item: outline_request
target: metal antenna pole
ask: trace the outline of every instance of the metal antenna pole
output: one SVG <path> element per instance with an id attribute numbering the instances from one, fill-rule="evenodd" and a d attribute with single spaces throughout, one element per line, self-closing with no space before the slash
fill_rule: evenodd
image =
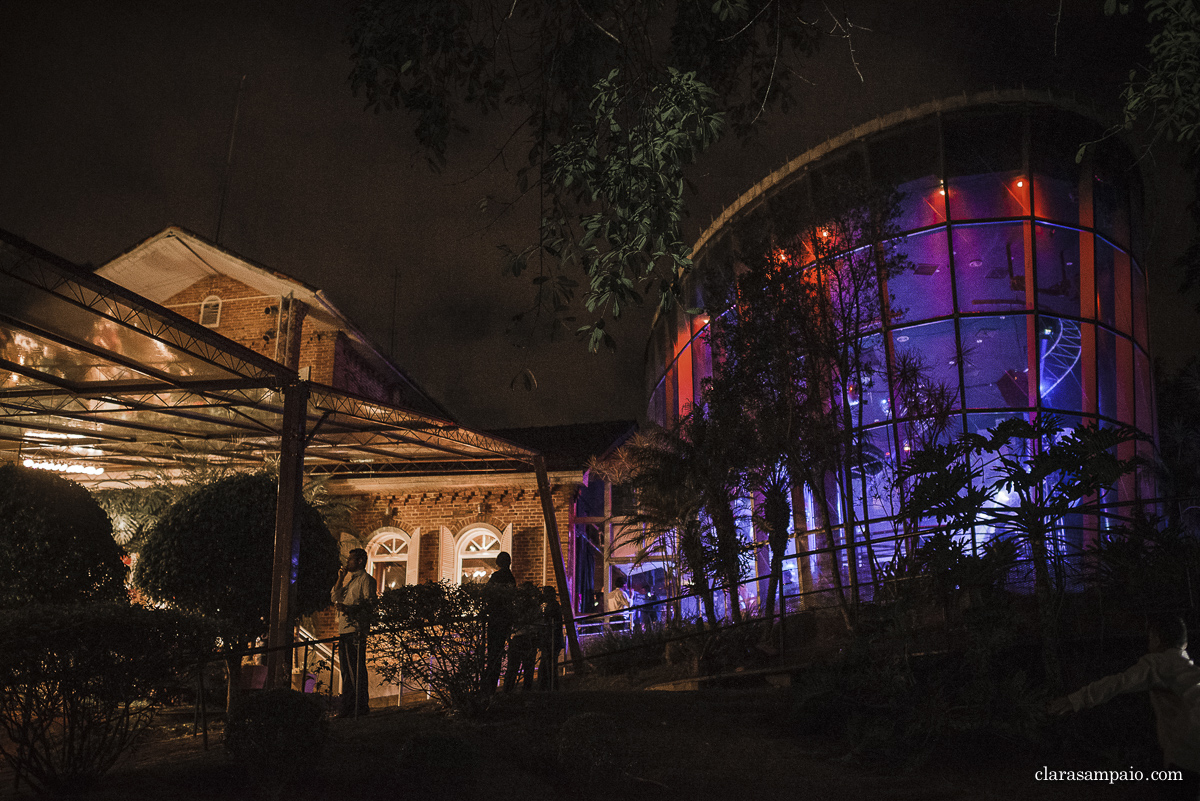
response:
<path id="1" fill-rule="evenodd" d="M 215 243 L 219 244 L 220 240 L 227 195 L 230 180 L 231 166 L 240 107 L 246 75 L 243 75 L 240 80 L 229 132 L 226 163 L 222 178 L 220 193 L 218 217 L 214 239 Z"/>

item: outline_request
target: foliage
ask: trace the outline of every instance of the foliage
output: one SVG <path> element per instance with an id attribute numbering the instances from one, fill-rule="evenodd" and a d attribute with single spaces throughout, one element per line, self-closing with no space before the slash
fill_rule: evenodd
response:
<path id="1" fill-rule="evenodd" d="M 965 541 L 956 539 L 945 531 L 936 531 L 926 537 L 916 549 L 906 553 L 899 553 L 883 568 L 881 586 L 877 599 L 898 604 L 900 612 L 910 612 L 916 607 L 931 604 L 941 609 L 949 625 L 952 611 L 974 604 L 978 606 L 991 600 L 1005 585 L 1017 560 L 1016 544 L 1013 540 L 995 539 L 985 543 L 980 554 L 967 554 Z"/>
<path id="2" fill-rule="evenodd" d="M 277 488 L 275 478 L 268 473 L 234 474 L 189 492 L 156 521 L 142 549 L 134 577 L 135 584 L 150 600 L 213 619 L 229 644 L 247 643 L 266 632 L 273 558 Z M 310 614 L 328 606 L 328 593 L 336 578 L 339 562 L 338 546 L 321 517 L 309 504 L 303 503 L 295 510 L 300 542 L 298 562 L 293 560 L 294 608 L 299 615 Z"/>
<path id="3" fill-rule="evenodd" d="M 1103 428 L 1084 426 L 1064 433 L 1058 418 L 1044 414 L 1032 422 L 1019 418 L 1006 419 L 983 435 L 969 432 L 948 445 L 936 445 L 911 454 L 900 474 L 916 481 L 902 514 L 911 518 L 933 517 L 946 531 L 968 533 L 985 526 L 1027 551 L 1035 576 L 1034 586 L 1047 680 L 1053 685 L 1061 681 L 1058 654 L 1056 595 L 1063 590 L 1062 558 L 1071 548 L 1064 535 L 1068 515 L 1101 515 L 1101 496 L 1123 476 L 1135 471 L 1141 460 L 1117 458 L 1118 446 L 1145 437 L 1132 427 Z"/>
<path id="4" fill-rule="evenodd" d="M 632 491 L 637 501 L 637 510 L 621 533 L 621 543 L 636 546 L 639 561 L 680 556 L 683 567 L 690 576 L 711 623 L 716 624 L 716 615 L 710 580 L 714 564 L 711 528 L 702 517 L 704 500 L 696 465 L 687 441 L 678 427 L 671 429 L 648 427 L 638 433 L 606 460 L 589 462 L 589 468 L 608 480 L 624 484 Z"/>
<path id="5" fill-rule="evenodd" d="M 182 672 L 194 667 L 212 639 L 198 622 L 173 612 L 120 604 L 91 604 L 77 606 L 32 605 L 0 613 L 0 723 L 5 737 L 0 738 L 0 752 L 21 779 L 39 793 L 57 794 L 83 792 L 92 786 L 145 731 L 157 706 Z"/>
<path id="6" fill-rule="evenodd" d="M 738 433 L 745 481 L 765 497 L 763 523 L 772 536 L 772 575 L 778 583 L 786 541 L 789 486 L 809 486 L 820 523 L 818 547 L 825 548 L 833 543 L 833 507 L 840 505 L 848 513 L 847 530 L 854 531 L 853 496 L 867 473 L 863 441 L 853 433 L 863 426 L 863 395 L 886 378 L 879 337 L 869 333 L 882 323 L 886 309 L 881 288 L 887 279 L 910 267 L 906 257 L 897 250 L 899 195 L 892 189 L 849 178 L 831 179 L 811 204 L 786 194 L 765 212 L 740 224 L 737 251 L 715 248 L 703 276 L 706 310 L 712 322 L 709 337 L 714 353 L 718 353 L 702 402 L 718 421 L 745 420 Z M 840 571 L 823 555 L 822 573 L 832 576 L 843 611 L 850 619 Z M 852 540 L 848 562 L 857 565 Z"/>
<path id="7" fill-rule="evenodd" d="M 964 754 L 973 742 L 993 752 L 999 744 L 1035 741 L 1045 716 L 1046 693 L 1030 683 L 1026 674 L 1007 653 L 991 651 L 986 660 L 925 658 L 868 657 L 862 650 L 853 649 L 840 661 L 807 669 L 795 679 L 790 720 L 796 734 L 824 736 L 846 751 L 845 757 L 887 761 L 915 768 L 925 763 L 935 751 L 950 748 Z"/>
<path id="8" fill-rule="evenodd" d="M 1146 0 L 1147 18 L 1156 31 L 1148 46 L 1151 62 L 1146 72 L 1132 71 L 1122 94 L 1126 127 L 1132 127 L 1135 122 L 1141 121 L 1148 125 L 1154 134 L 1184 144 L 1193 151 L 1200 150 L 1200 32 L 1200 7 L 1192 0 Z"/>
<path id="9" fill-rule="evenodd" d="M 1177 526 L 1163 525 L 1161 520 L 1139 514 L 1126 526 L 1112 532 L 1089 548 L 1091 577 L 1103 594 L 1105 605 L 1135 613 L 1149 614 L 1196 608 L 1197 587 L 1200 583 L 1200 539 L 1193 533 L 1185 533 Z"/>
<path id="10" fill-rule="evenodd" d="M 360 619 L 371 626 L 372 665 L 384 680 L 410 688 L 427 690 L 445 709 L 470 718 L 486 710 L 495 687 L 486 687 L 487 628 L 490 620 L 500 620 L 504 626 L 540 610 L 540 594 L 535 586 L 527 583 L 519 587 L 473 583 L 453 584 L 444 580 L 389 589 L 359 611 Z"/>
<path id="11" fill-rule="evenodd" d="M 193 490 L 228 476 L 230 472 L 227 467 L 206 463 L 186 463 L 178 473 L 159 470 L 130 479 L 125 486 L 102 489 L 93 492 L 93 496 L 113 522 L 114 536 L 127 553 L 138 553 L 155 522 L 176 502 Z"/>
<path id="12" fill-rule="evenodd" d="M 321 706 L 313 696 L 281 688 L 248 694 L 231 709 L 225 730 L 224 745 L 233 758 L 245 767 L 257 784 L 279 797 L 285 784 L 319 756 L 327 735 L 327 723 Z"/>
<path id="13" fill-rule="evenodd" d="M 1176 375 L 1159 379 L 1156 396 L 1157 400 L 1159 445 L 1155 467 L 1161 496 L 1164 500 L 1166 515 L 1171 524 L 1193 534 L 1200 534 L 1200 361 L 1194 360 Z"/>
<path id="14" fill-rule="evenodd" d="M 157 520 L 174 504 L 195 490 L 234 475 L 230 469 L 220 465 L 187 463 L 178 471 L 159 470 L 130 479 L 126 486 L 96 490 L 92 495 L 113 521 L 114 537 L 127 553 L 138 553 Z M 356 504 L 344 497 L 331 495 L 327 488 L 328 476 L 304 483 L 302 494 L 304 499 L 319 512 L 331 530 L 353 531 L 351 516 Z M 277 463 L 268 463 L 266 472 L 277 477 Z"/>
<path id="15" fill-rule="evenodd" d="M 48 472 L 5 463 L 0 465 L 0 609 L 15 608 L 31 603 L 75 603 L 87 601 L 117 601 L 127 597 L 124 582 L 126 570 L 107 515 L 80 484 Z"/>
<path id="16" fill-rule="evenodd" d="M 517 190 L 523 195 L 533 186 L 541 202 L 542 222 L 537 242 L 507 251 L 506 268 L 519 275 L 534 262 L 535 314 L 547 313 L 559 326 L 568 322 L 580 271 L 589 279 L 584 301 L 591 318 L 581 329 L 593 348 L 613 342 L 605 322 L 648 293 L 656 293 L 663 309 L 676 302 L 679 273 L 690 265 L 681 232 L 684 175 L 726 126 L 743 135 L 769 106 L 787 107 L 798 58 L 813 51 L 822 33 L 781 0 L 754 8 L 745 0 L 722 0 L 718 3 L 600 2 L 591 0 L 555 5 L 487 0 L 368 0 L 359 6 L 349 32 L 353 62 L 349 83 L 374 111 L 404 108 L 415 118 L 414 136 L 437 169 L 445 164 L 451 132 L 469 132 L 464 121 L 488 115 L 506 125 L 518 119 L 506 142 L 529 143 L 525 166 L 516 173 Z"/>

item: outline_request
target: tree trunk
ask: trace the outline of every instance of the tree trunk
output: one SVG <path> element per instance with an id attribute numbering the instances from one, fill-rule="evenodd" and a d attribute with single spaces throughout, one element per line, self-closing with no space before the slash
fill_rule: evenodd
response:
<path id="1" fill-rule="evenodd" d="M 819 550 L 829 548 L 829 552 L 820 554 L 818 558 L 823 573 L 827 571 L 831 574 L 835 596 L 848 630 L 853 630 L 853 617 L 846 598 L 836 551 L 832 550 L 835 544 L 828 504 L 828 498 L 825 485 L 825 475 L 821 475 L 810 485 L 814 495 L 814 505 L 818 514 L 819 532 L 817 544 Z"/>
<path id="2" fill-rule="evenodd" d="M 691 574 L 694 588 L 700 596 L 703 607 L 710 624 L 715 627 L 718 623 L 712 589 L 705 573 L 705 563 L 703 546 L 699 539 L 699 530 L 688 530 L 681 534 L 679 539 L 680 549 L 687 564 L 687 569 Z"/>
<path id="3" fill-rule="evenodd" d="M 775 601 L 778 589 L 782 584 L 782 570 L 783 558 L 787 543 L 787 527 L 790 511 L 786 495 L 787 491 L 783 486 L 767 488 L 764 492 L 763 515 L 768 531 L 768 540 L 771 551 L 771 564 L 767 597 L 766 618 L 769 622 L 774 620 Z M 785 612 L 781 605 L 780 614 Z"/>
<path id="4" fill-rule="evenodd" d="M 802 608 L 807 608 L 807 598 L 805 594 L 811 592 L 814 588 L 810 558 L 806 555 L 808 551 L 808 536 L 807 515 L 802 484 L 793 484 L 791 488 L 791 496 L 793 516 L 793 528 L 799 574 L 797 578 L 799 588 L 802 594 Z"/>
<path id="5" fill-rule="evenodd" d="M 742 622 L 738 582 L 741 576 L 740 561 L 741 542 L 732 507 L 732 500 L 727 493 L 721 493 L 725 496 L 710 505 L 708 510 L 715 529 L 718 546 L 718 560 L 722 576 L 728 589 L 730 610 L 734 622 Z"/>

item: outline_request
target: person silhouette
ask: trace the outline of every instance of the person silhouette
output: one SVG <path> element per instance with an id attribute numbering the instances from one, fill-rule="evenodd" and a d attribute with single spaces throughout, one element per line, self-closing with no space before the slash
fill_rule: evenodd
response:
<path id="1" fill-rule="evenodd" d="M 1050 701 L 1046 710 L 1051 714 L 1063 715 L 1100 705 L 1121 694 L 1148 691 L 1157 722 L 1157 734 L 1167 768 L 1182 771 L 1183 781 L 1173 788 L 1178 798 L 1197 799 L 1200 795 L 1200 668 L 1195 666 L 1186 651 L 1188 640 L 1186 625 L 1178 615 L 1164 615 L 1150 619 L 1148 630 L 1148 653 L 1126 671 L 1101 678 L 1070 694 Z"/>
<path id="2" fill-rule="evenodd" d="M 507 589 L 516 587 L 516 579 L 510 568 L 511 564 L 511 555 L 502 551 L 496 557 L 497 569 L 489 576 L 485 589 L 486 660 L 483 681 L 484 692 L 490 694 L 495 692 L 499 678 L 507 644 L 513 625 L 513 617 L 511 607 L 513 599 Z"/>

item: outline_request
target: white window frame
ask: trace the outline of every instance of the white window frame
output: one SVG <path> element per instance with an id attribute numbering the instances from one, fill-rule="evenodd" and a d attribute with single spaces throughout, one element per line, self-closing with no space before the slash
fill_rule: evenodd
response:
<path id="1" fill-rule="evenodd" d="M 502 551 L 511 553 L 512 541 L 512 524 L 508 524 L 503 531 L 492 525 L 484 523 L 474 523 L 465 527 L 457 535 L 450 537 L 444 529 L 443 546 L 443 578 L 455 583 L 460 583 L 463 559 L 467 546 L 477 535 L 486 534 L 496 538 L 497 546 L 490 550 L 471 554 L 472 558 L 483 557 L 494 557 Z M 453 571 L 445 575 L 447 569 Z"/>
<path id="2" fill-rule="evenodd" d="M 203 300 L 200 305 L 199 318 L 199 323 L 203 326 L 211 328 L 219 328 L 222 305 L 222 301 L 220 297 L 215 295 L 210 295 Z M 210 321 L 206 321 L 206 312 L 215 307 L 215 317 Z"/>
<path id="3" fill-rule="evenodd" d="M 411 534 L 397 527 L 385 526 L 374 531 L 369 538 L 366 549 L 368 558 L 367 573 L 373 577 L 377 563 L 404 562 L 406 566 L 405 579 L 406 585 L 415 585 L 418 581 L 420 528 L 415 529 Z M 408 546 L 402 558 L 395 555 L 380 557 L 380 550 L 384 544 L 393 539 L 400 539 Z M 379 587 L 380 593 L 386 588 Z"/>

